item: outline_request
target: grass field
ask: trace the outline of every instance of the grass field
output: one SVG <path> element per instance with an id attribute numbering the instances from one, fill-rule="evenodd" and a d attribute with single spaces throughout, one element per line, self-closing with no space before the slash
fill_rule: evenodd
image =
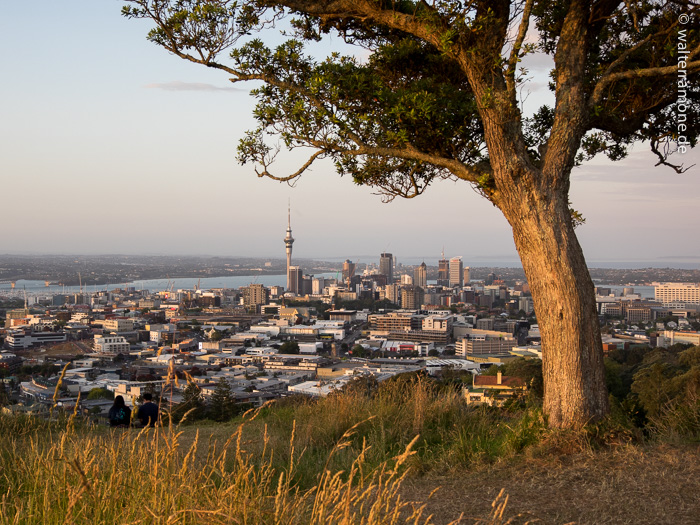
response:
<path id="1" fill-rule="evenodd" d="M 549 431 L 537 406 L 492 409 L 467 407 L 457 393 L 417 376 L 388 382 L 371 393 L 360 388 L 319 401 L 288 400 L 267 406 L 229 423 L 168 426 L 143 430 L 94 427 L 72 418 L 52 422 L 0 415 L 0 523 L 177 523 L 306 524 L 491 523 L 633 523 L 692 523 L 700 514 L 700 463 L 697 445 L 682 439 L 647 439 L 625 423 L 611 421 L 578 433 Z"/>

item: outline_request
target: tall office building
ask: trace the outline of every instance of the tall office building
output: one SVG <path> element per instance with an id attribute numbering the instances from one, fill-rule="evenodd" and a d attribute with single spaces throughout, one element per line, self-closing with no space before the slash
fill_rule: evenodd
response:
<path id="1" fill-rule="evenodd" d="M 302 295 L 303 279 L 303 269 L 299 266 L 290 266 L 287 273 L 288 279 L 288 284 L 287 291 L 298 295 Z"/>
<path id="2" fill-rule="evenodd" d="M 452 257 L 449 262 L 449 287 L 463 287 L 463 265 L 461 257 Z"/>
<path id="3" fill-rule="evenodd" d="M 463 281 L 465 285 L 469 284 L 470 282 L 470 267 L 466 266 L 468 267 L 464 267 L 463 274 Z"/>
<path id="4" fill-rule="evenodd" d="M 382 253 L 380 256 L 379 273 L 386 276 L 387 284 L 393 283 L 393 255 L 390 253 Z"/>
<path id="5" fill-rule="evenodd" d="M 343 265 L 342 272 L 343 281 L 346 281 L 353 277 L 355 273 L 356 264 L 348 259 L 344 261 Z"/>
<path id="6" fill-rule="evenodd" d="M 420 266 L 416 267 L 414 271 L 414 285 L 420 287 L 424 290 L 427 288 L 427 265 L 423 262 Z"/>
<path id="7" fill-rule="evenodd" d="M 441 259 L 438 262 L 438 273 L 437 286 L 449 286 L 449 261 L 445 259 L 443 250 Z"/>
<path id="8" fill-rule="evenodd" d="M 291 267 L 292 247 L 294 242 L 294 238 L 292 236 L 291 224 L 290 215 L 290 206 L 288 206 L 288 226 L 286 231 L 286 235 L 284 239 L 286 253 L 287 263 L 287 290 L 291 292 L 292 284 L 292 280 L 290 276 Z M 298 293 L 299 288 L 297 286 L 295 293 Z"/>

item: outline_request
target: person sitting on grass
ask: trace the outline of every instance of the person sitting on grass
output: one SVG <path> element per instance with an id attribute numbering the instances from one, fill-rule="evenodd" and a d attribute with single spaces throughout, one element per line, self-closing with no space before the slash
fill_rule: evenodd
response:
<path id="1" fill-rule="evenodd" d="M 143 393 L 143 399 L 144 403 L 138 408 L 137 416 L 143 426 L 155 427 L 156 422 L 159 416 L 159 410 L 157 405 L 152 402 L 152 393 Z"/>
<path id="2" fill-rule="evenodd" d="M 111 427 L 127 428 L 130 426 L 131 410 L 125 403 L 123 396 L 119 395 L 115 397 L 113 405 L 110 409 L 108 414 L 109 422 Z"/>

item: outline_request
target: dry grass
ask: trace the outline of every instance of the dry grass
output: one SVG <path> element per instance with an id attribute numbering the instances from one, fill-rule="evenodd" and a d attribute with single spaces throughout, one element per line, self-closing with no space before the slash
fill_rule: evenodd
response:
<path id="1" fill-rule="evenodd" d="M 412 454 L 413 440 L 403 453 L 377 468 L 367 469 L 365 465 L 366 448 L 354 459 L 348 471 L 332 470 L 328 466 L 335 455 L 347 448 L 357 426 L 348 429 L 331 450 L 314 486 L 308 489 L 299 488 L 294 480 L 298 458 L 292 431 L 288 465 L 282 469 L 274 468 L 268 435 L 262 436 L 262 455 L 254 457 L 245 450 L 242 437 L 244 424 L 238 425 L 224 442 L 202 439 L 197 432 L 185 447 L 183 433 L 173 428 L 111 430 L 107 432 L 84 431 L 68 423 L 58 430 L 28 422 L 25 433 L 15 432 L 23 426 L 1 417 L 2 431 L 10 430 L 0 449 L 0 523 L 134 523 L 165 524 L 210 523 L 291 524 L 426 524 L 431 521 L 424 514 L 422 505 L 406 502 L 398 493 L 408 471 L 403 467 Z"/>
<path id="2" fill-rule="evenodd" d="M 148 429 L 111 429 L 82 426 L 74 414 L 60 423 L 0 415 L 0 525 L 25 523 L 270 524 L 279 525 L 476 523 L 494 525 L 537 523 L 693 523 L 699 514 L 700 464 L 697 446 L 633 445 L 634 437 L 627 427 L 605 423 L 586 433 L 547 432 L 541 412 L 535 408 L 506 411 L 469 408 L 454 392 L 439 389 L 419 377 L 387 383 L 370 396 L 356 391 L 317 402 L 283 402 L 259 409 L 234 423 Z"/>
<path id="3" fill-rule="evenodd" d="M 436 524 L 448 523 L 464 514 L 463 523 L 480 523 L 479 517 L 490 511 L 493 498 L 503 489 L 509 496 L 507 514 L 514 523 L 565 524 L 663 524 L 698 523 L 700 519 L 700 452 L 697 446 L 672 446 L 662 445 L 621 446 L 612 450 L 530 458 L 496 464 L 478 471 L 446 476 L 432 475 L 427 477 L 409 479 L 402 490 L 405 497 L 419 499 L 437 487 L 441 487 L 427 503 L 426 512 L 432 515 Z"/>

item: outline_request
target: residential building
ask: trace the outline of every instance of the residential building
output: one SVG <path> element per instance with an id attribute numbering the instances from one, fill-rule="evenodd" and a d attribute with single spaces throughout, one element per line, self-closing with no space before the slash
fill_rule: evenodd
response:
<path id="1" fill-rule="evenodd" d="M 464 394 L 468 404 L 479 403 L 484 403 L 493 406 L 500 406 L 507 400 L 520 395 L 526 391 L 527 387 L 523 379 L 518 377 L 506 376 L 502 376 L 502 372 L 498 372 L 496 376 L 475 375 L 473 379 L 473 386 L 465 389 Z"/>
<path id="2" fill-rule="evenodd" d="M 423 288 L 412 285 L 402 287 L 401 292 L 401 308 L 408 310 L 416 310 L 420 309 L 422 304 L 423 304 L 424 294 Z"/>
<path id="3" fill-rule="evenodd" d="M 94 338 L 94 348 L 97 353 L 106 354 L 119 354 L 128 353 L 130 349 L 130 345 L 123 336 L 106 336 L 96 335 Z"/>
<path id="4" fill-rule="evenodd" d="M 393 283 L 385 285 L 385 299 L 395 304 L 399 304 L 400 300 L 400 285 Z"/>
<path id="5" fill-rule="evenodd" d="M 243 302 L 244 306 L 258 310 L 260 306 L 266 304 L 269 298 L 268 290 L 261 284 L 251 284 L 248 286 L 242 288 Z"/>
<path id="6" fill-rule="evenodd" d="M 430 315 L 422 320 L 422 329 L 426 331 L 439 331 L 451 333 L 453 325 L 453 317 L 450 315 Z"/>
<path id="7" fill-rule="evenodd" d="M 129 332 L 134 330 L 134 320 L 123 317 L 119 317 L 117 318 L 105 319 L 103 323 L 103 329 L 108 332 Z"/>
<path id="8" fill-rule="evenodd" d="M 521 296 L 518 300 L 518 308 L 523 311 L 528 315 L 534 312 L 534 305 L 532 297 L 528 296 Z"/>
<path id="9" fill-rule="evenodd" d="M 371 329 L 381 331 L 414 330 L 420 330 L 422 327 L 422 319 L 425 317 L 410 313 L 397 313 L 393 312 L 388 314 L 373 314 L 368 316 L 368 321 L 370 325 Z"/>

